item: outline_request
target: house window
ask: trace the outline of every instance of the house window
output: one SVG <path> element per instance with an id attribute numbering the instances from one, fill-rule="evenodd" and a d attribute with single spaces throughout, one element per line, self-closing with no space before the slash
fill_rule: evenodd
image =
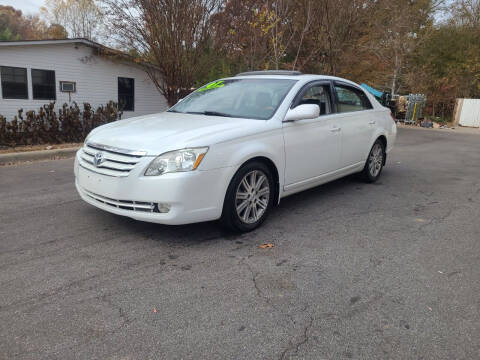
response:
<path id="1" fill-rule="evenodd" d="M 32 77 L 33 99 L 38 100 L 56 100 L 55 72 L 51 70 L 44 70 L 32 69 L 31 72 Z"/>
<path id="2" fill-rule="evenodd" d="M 118 77 L 118 103 L 120 108 L 124 111 L 134 111 L 134 79 L 130 78 Z"/>
<path id="3" fill-rule="evenodd" d="M 7 67 L 1 66 L 1 78 L 2 94 L 4 99 L 28 99 L 27 68 Z"/>

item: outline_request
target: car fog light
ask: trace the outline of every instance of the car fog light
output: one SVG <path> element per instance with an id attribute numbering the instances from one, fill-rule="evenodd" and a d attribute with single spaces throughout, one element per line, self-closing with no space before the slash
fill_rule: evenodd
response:
<path id="1" fill-rule="evenodd" d="M 171 205 L 163 203 L 158 203 L 157 206 L 159 212 L 162 213 L 168 213 L 170 211 Z"/>

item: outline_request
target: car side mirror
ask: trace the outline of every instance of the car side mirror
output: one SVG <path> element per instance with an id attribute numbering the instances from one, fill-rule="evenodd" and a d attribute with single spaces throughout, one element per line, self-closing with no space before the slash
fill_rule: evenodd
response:
<path id="1" fill-rule="evenodd" d="M 303 104 L 291 109 L 289 109 L 285 117 L 284 122 L 292 122 L 301 120 L 314 119 L 320 116 L 320 109 L 318 105 L 312 104 Z"/>

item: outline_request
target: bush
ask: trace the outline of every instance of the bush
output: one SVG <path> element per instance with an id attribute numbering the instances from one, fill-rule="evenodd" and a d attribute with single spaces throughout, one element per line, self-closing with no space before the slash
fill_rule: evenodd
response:
<path id="1" fill-rule="evenodd" d="M 88 103 L 83 103 L 83 112 L 75 102 L 69 106 L 65 104 L 56 112 L 54 108 L 55 103 L 50 103 L 42 106 L 38 112 L 32 111 L 27 111 L 24 118 L 23 113 L 23 109 L 20 109 L 12 121 L 8 121 L 0 114 L 0 145 L 3 146 L 13 147 L 21 145 L 34 145 L 50 143 L 52 144 L 57 143 L 82 142 L 90 131 L 96 127 L 120 119 L 123 113 L 119 109 L 117 103 L 110 101 L 107 105 L 98 107 L 94 112 Z"/>

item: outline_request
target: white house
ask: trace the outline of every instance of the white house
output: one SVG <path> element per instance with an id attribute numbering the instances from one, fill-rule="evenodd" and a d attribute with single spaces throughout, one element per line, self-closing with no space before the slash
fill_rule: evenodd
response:
<path id="1" fill-rule="evenodd" d="M 82 108 L 84 102 L 90 103 L 94 109 L 112 100 L 124 106 L 123 118 L 160 112 L 165 110 L 168 106 L 166 99 L 162 96 L 139 64 L 113 50 L 86 39 L 66 39 L 62 40 L 49 40 L 0 42 L 0 114 L 11 120 L 21 107 L 24 111 L 39 109 L 43 104 L 55 101 L 58 108 L 65 103 L 70 104 L 74 101 Z"/>

